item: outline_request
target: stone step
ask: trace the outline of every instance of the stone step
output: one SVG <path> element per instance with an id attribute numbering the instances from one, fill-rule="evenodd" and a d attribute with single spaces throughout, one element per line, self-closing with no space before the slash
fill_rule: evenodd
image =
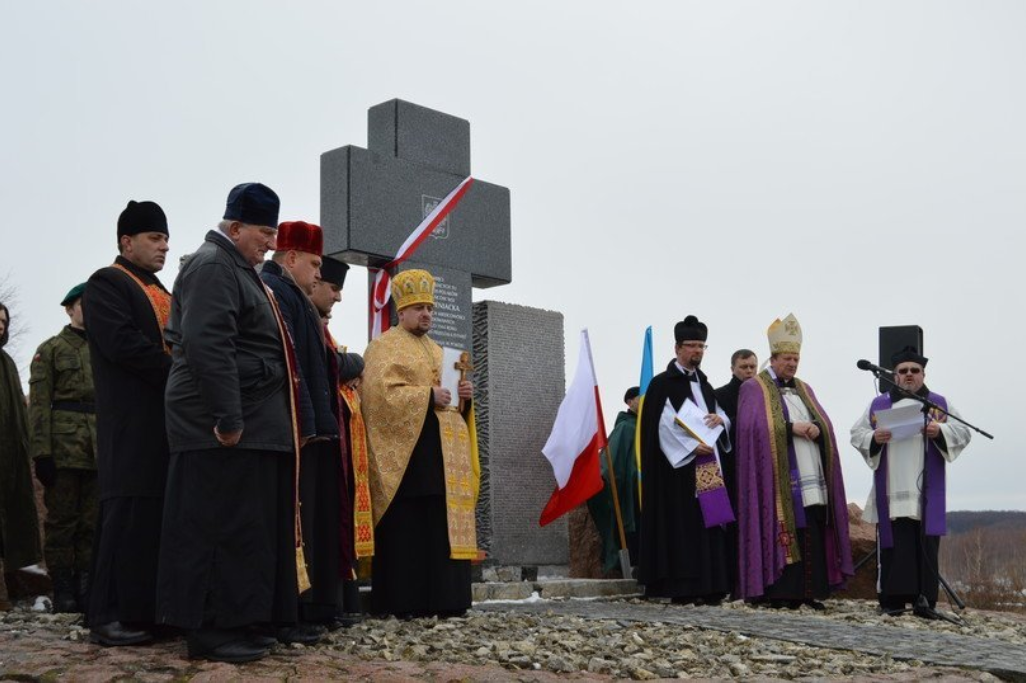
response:
<path id="1" fill-rule="evenodd" d="M 473 602 L 526 600 L 536 593 L 540 599 L 565 598 L 587 598 L 620 597 L 638 595 L 641 591 L 636 581 L 632 580 L 616 579 L 611 580 L 554 578 L 534 581 L 506 582 L 485 582 L 472 584 Z"/>

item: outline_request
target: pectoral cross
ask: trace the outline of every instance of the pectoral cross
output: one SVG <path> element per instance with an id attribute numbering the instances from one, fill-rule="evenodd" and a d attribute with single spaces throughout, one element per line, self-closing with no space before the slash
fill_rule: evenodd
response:
<path id="1" fill-rule="evenodd" d="M 460 371 L 460 381 L 461 383 L 466 380 L 467 373 L 475 369 L 470 360 L 470 356 L 469 352 L 463 351 L 460 355 L 459 361 L 454 364 L 454 368 Z M 465 400 L 460 397 L 459 404 L 459 409 L 462 414 L 465 406 Z"/>

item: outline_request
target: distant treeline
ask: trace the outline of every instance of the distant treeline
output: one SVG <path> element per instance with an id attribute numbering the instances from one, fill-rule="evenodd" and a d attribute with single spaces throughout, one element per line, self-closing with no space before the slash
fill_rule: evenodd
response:
<path id="1" fill-rule="evenodd" d="M 1026 512 L 1022 511 L 956 511 L 947 513 L 947 523 L 949 535 L 969 532 L 978 529 L 997 529 L 1013 531 L 1018 530 L 1026 530 Z"/>

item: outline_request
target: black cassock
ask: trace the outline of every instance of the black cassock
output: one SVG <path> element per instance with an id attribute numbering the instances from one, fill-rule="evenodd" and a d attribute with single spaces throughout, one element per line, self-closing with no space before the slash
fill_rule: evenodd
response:
<path id="1" fill-rule="evenodd" d="M 647 597 L 666 597 L 687 600 L 699 598 L 710 600 L 720 599 L 731 590 L 731 573 L 728 565 L 727 538 L 723 527 L 706 528 L 696 493 L 695 461 L 676 469 L 671 466 L 660 446 L 658 430 L 661 416 L 667 399 L 677 411 L 699 383 L 692 382 L 671 362 L 666 371 L 653 378 L 645 395 L 641 418 L 642 498 L 642 518 L 638 581 L 644 585 Z M 714 390 L 699 370 L 702 395 L 710 412 L 715 412 L 716 404 Z"/>
<path id="2" fill-rule="evenodd" d="M 375 529 L 375 551 L 372 564 L 372 608 L 375 613 L 403 616 L 450 615 L 460 614 L 471 607 L 471 569 L 469 560 L 454 560 L 450 558 L 443 461 L 438 420 L 432 407 L 427 410 L 425 422 L 395 497 Z"/>
<path id="3" fill-rule="evenodd" d="M 161 331 L 151 302 L 140 286 L 121 270 L 109 266 L 94 273 L 89 280 L 83 300 L 84 321 L 87 327 L 96 400 L 100 516 L 95 536 L 91 589 L 87 617 L 92 626 L 117 621 L 148 624 L 154 622 L 157 566 L 163 502 L 169 455 L 165 429 L 164 390 L 172 359 L 164 351 Z M 156 276 L 119 256 L 116 261 L 146 284 L 163 287 Z"/>
<path id="4" fill-rule="evenodd" d="M 715 390 L 716 403 L 726 414 L 731 422 L 729 432 L 730 441 L 732 445 L 736 443 L 737 417 L 737 411 L 740 388 L 743 382 L 733 375 L 729 383 Z M 733 447 L 730 453 L 720 453 L 723 479 L 736 517 L 738 513 L 738 498 L 735 451 Z M 738 541 L 737 524 L 731 524 L 726 527 L 728 562 L 731 573 L 731 581 L 732 591 L 736 588 L 739 575 Z"/>

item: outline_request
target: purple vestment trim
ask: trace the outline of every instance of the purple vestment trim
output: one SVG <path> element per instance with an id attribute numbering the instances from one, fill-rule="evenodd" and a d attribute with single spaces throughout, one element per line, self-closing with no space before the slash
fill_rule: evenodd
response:
<path id="1" fill-rule="evenodd" d="M 924 484 L 921 505 L 921 516 L 925 522 L 926 535 L 939 536 L 946 535 L 946 463 L 934 439 L 928 439 L 924 436 L 926 447 L 924 458 Z M 889 506 L 887 479 L 888 449 L 886 443 L 881 450 L 879 464 L 874 473 L 875 496 L 878 516 L 878 526 L 881 548 L 893 548 L 893 537 Z M 871 404 L 870 419 L 871 425 L 876 426 L 875 416 L 878 411 L 892 408 L 893 403 L 890 394 L 886 393 L 875 398 Z M 946 399 L 941 395 L 929 392 L 928 399 L 947 411 Z M 939 422 L 946 421 L 946 415 L 932 416 Z"/>
<path id="2" fill-rule="evenodd" d="M 801 478 L 796 455 L 793 438 L 788 440 L 788 456 L 792 502 L 796 529 L 806 528 L 807 523 L 804 511 L 804 502 L 801 490 Z M 790 422 L 788 405 L 781 395 L 781 407 L 785 421 Z M 778 389 L 781 381 L 777 379 Z"/>
<path id="3" fill-rule="evenodd" d="M 696 489 L 700 506 L 703 516 L 705 527 L 709 528 L 735 522 L 735 518 L 726 488 L 723 484 L 722 474 L 714 454 L 700 455 L 695 457 Z M 705 467 L 715 469 L 715 475 L 719 480 L 719 485 L 711 487 L 705 490 L 701 487 L 702 471 Z"/>

